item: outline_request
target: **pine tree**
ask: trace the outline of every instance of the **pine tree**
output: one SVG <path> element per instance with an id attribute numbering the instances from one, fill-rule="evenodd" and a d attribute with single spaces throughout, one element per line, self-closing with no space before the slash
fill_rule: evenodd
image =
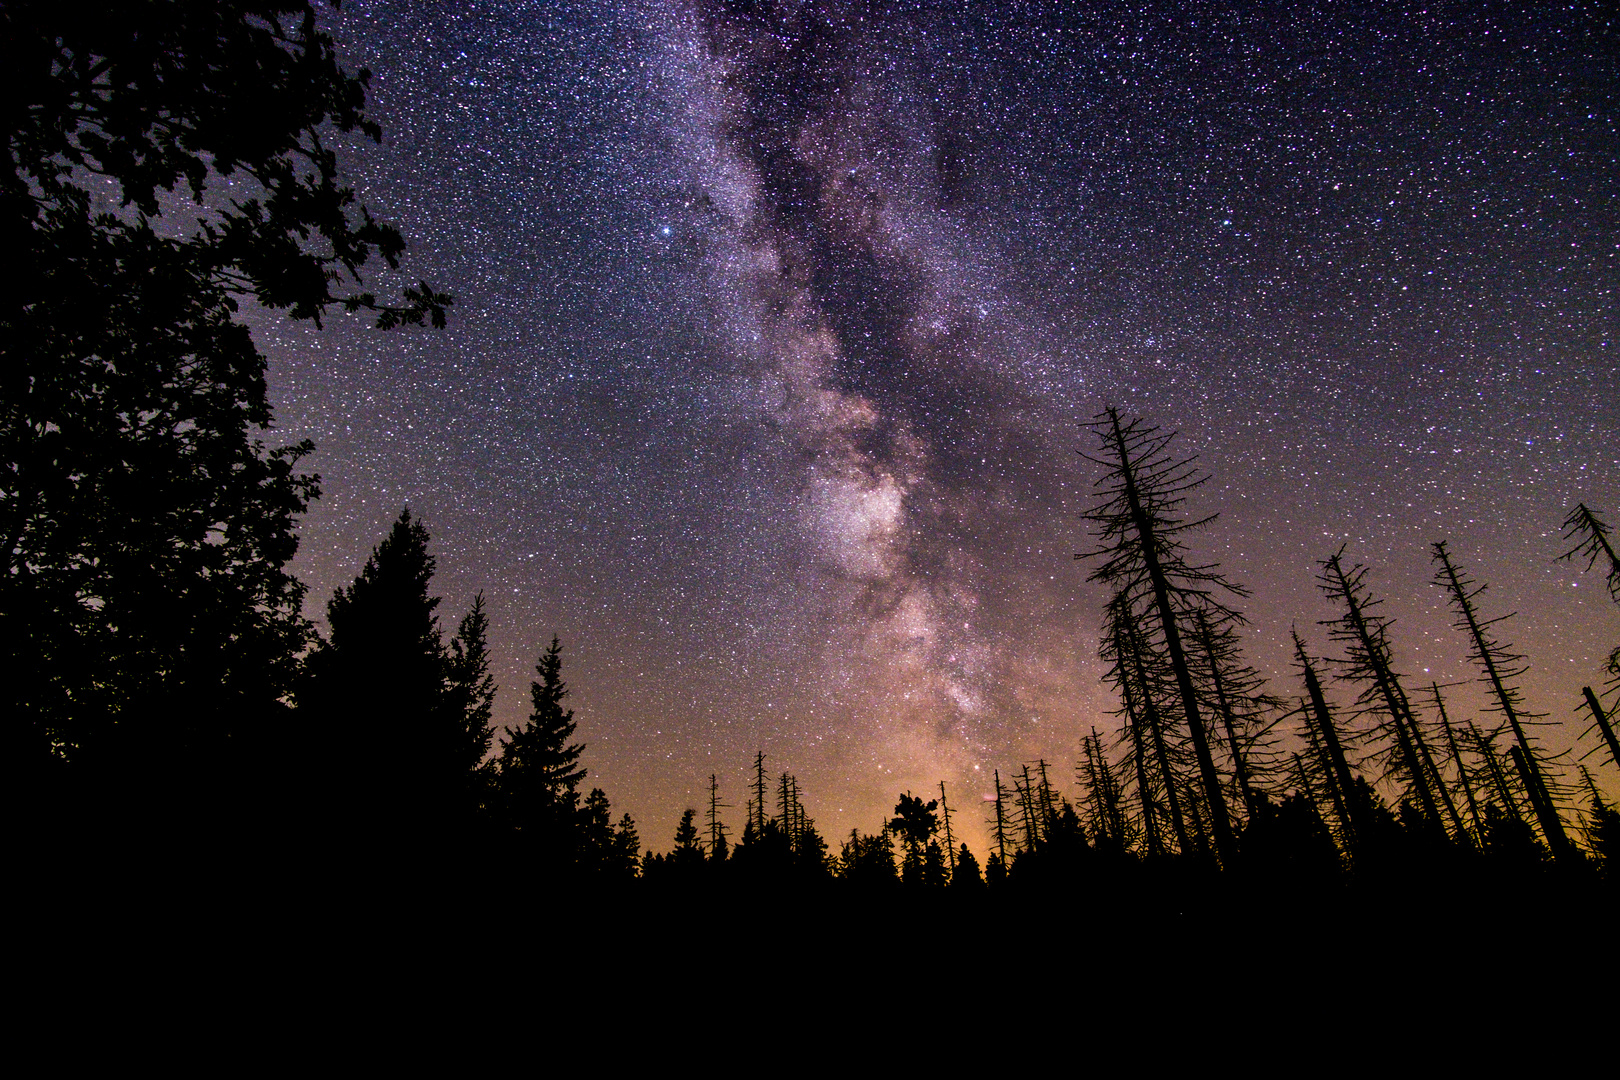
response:
<path id="1" fill-rule="evenodd" d="M 496 771 L 494 762 L 488 760 L 494 736 L 492 721 L 496 684 L 491 674 L 487 643 L 488 621 L 484 606 L 483 593 L 479 593 L 452 640 L 447 661 L 447 690 L 444 703 L 448 732 L 455 737 L 454 758 L 467 779 L 467 792 L 460 805 L 464 811 L 486 807 L 493 800 Z"/>
<path id="2" fill-rule="evenodd" d="M 695 821 L 696 810 L 689 808 L 683 812 L 674 835 L 674 849 L 671 856 L 671 861 L 678 866 L 692 866 L 703 863 L 704 853 L 699 841 L 699 834 Z"/>
<path id="3" fill-rule="evenodd" d="M 922 882 L 925 865 L 925 850 L 939 826 L 935 811 L 938 807 L 937 799 L 926 802 L 908 792 L 900 796 L 895 808 L 895 815 L 887 827 L 900 837 L 905 847 L 903 874 L 906 883 Z"/>
<path id="4" fill-rule="evenodd" d="M 962 843 L 956 855 L 955 868 L 951 874 L 949 886 L 953 892 L 982 892 L 985 886 L 978 862 L 966 843 Z"/>
<path id="5" fill-rule="evenodd" d="M 440 601 L 429 593 L 435 566 L 426 529 L 406 508 L 350 586 L 336 590 L 326 609 L 330 634 L 308 658 L 306 679 L 299 691 L 299 716 L 306 731 L 332 741 L 328 796 L 338 800 L 332 811 L 361 820 L 371 829 L 401 837 L 451 827 L 463 818 L 473 777 L 480 763 L 475 755 L 476 697 L 455 693 L 435 611 Z M 476 642 L 463 642 L 463 672 Z"/>
<path id="6" fill-rule="evenodd" d="M 511 733 L 502 745 L 498 766 L 498 784 L 505 822 L 531 843 L 546 849 L 551 856 L 566 863 L 574 838 L 576 809 L 579 805 L 578 785 L 587 772 L 578 762 L 585 746 L 570 742 L 576 729 L 572 711 L 562 708 L 569 691 L 561 676 L 561 642 L 555 637 L 536 665 L 538 680 L 531 683 L 531 715 L 523 728 Z"/>
<path id="7" fill-rule="evenodd" d="M 1581 773 L 1590 801 L 1590 809 L 1585 831 L 1590 849 L 1599 862 L 1599 872 L 1613 880 L 1620 875 L 1620 813 L 1603 801 L 1596 785 L 1587 769 L 1582 765 Z"/>
<path id="8" fill-rule="evenodd" d="M 622 815 L 613 832 L 605 867 L 608 875 L 623 880 L 637 876 L 640 848 L 639 836 L 633 817 L 627 812 Z"/>
<path id="9" fill-rule="evenodd" d="M 838 862 L 840 873 L 844 880 L 859 888 L 885 888 L 893 885 L 897 878 L 892 841 L 886 828 L 877 834 L 863 835 L 852 829 L 847 840 L 842 844 Z"/>

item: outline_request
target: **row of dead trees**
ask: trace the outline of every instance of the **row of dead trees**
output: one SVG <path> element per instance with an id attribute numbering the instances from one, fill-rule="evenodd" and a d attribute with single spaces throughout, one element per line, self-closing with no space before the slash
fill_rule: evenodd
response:
<path id="1" fill-rule="evenodd" d="M 1210 868 L 1289 866 L 1338 873 L 1409 868 L 1444 855 L 1492 857 L 1499 864 L 1574 866 L 1613 860 L 1620 845 L 1620 815 L 1606 805 L 1589 768 L 1620 764 L 1612 715 L 1620 698 L 1620 648 L 1609 657 L 1606 684 L 1581 689 L 1591 764 L 1547 751 L 1537 736 L 1548 717 L 1529 710 L 1517 682 L 1526 672 L 1525 658 L 1500 636 L 1505 618 L 1482 609 L 1483 586 L 1460 565 L 1444 540 L 1431 545 L 1435 584 L 1443 590 L 1489 701 L 1480 719 L 1453 720 L 1443 685 L 1417 685 L 1399 670 L 1391 643 L 1392 622 L 1369 586 L 1367 567 L 1347 559 L 1343 548 L 1322 559 L 1316 584 L 1338 613 L 1321 624 L 1336 655 L 1321 655 L 1297 631 L 1293 637 L 1296 683 L 1280 693 L 1244 657 L 1239 636 L 1243 587 L 1188 555 L 1187 536 L 1215 519 L 1184 514 L 1188 495 L 1207 480 L 1194 461 L 1170 453 L 1171 434 L 1108 409 L 1092 423 L 1099 450 L 1084 456 L 1102 470 L 1097 504 L 1087 513 L 1097 544 L 1076 557 L 1094 561 L 1090 579 L 1110 587 L 1101 650 L 1122 723 L 1111 737 L 1094 730 L 1083 740 L 1074 802 L 1059 792 L 1046 760 L 1026 765 L 1005 779 L 996 771 L 985 882 L 1008 880 L 1018 867 L 1068 865 L 1083 857 L 1195 861 Z M 742 838 L 730 857 L 860 879 L 940 884 L 980 875 L 977 861 L 953 833 L 945 788 L 928 804 L 906 792 L 879 834 L 853 833 L 834 856 L 804 811 L 797 782 L 784 772 L 775 785 L 776 816 L 766 813 L 771 796 L 760 754 Z M 1566 558 L 1603 572 L 1610 597 L 1620 604 L 1620 567 L 1606 522 L 1582 503 L 1565 520 Z M 715 864 L 729 859 L 717 783 L 712 776 L 705 843 L 688 812 L 670 859 Z M 1336 683 L 1354 695 L 1349 707 L 1336 707 L 1326 688 Z"/>
<path id="2" fill-rule="evenodd" d="M 1181 512 L 1190 493 L 1207 480 L 1192 460 L 1170 454 L 1171 435 L 1109 409 L 1093 424 L 1101 449 L 1087 458 L 1104 469 L 1099 502 L 1087 515 L 1096 528 L 1098 547 L 1077 557 L 1098 560 L 1090 579 L 1111 586 L 1102 650 L 1123 721 L 1113 755 L 1093 732 L 1081 768 L 1094 836 L 1145 855 L 1195 854 L 1228 866 L 1243 857 L 1239 833 L 1265 817 L 1278 798 L 1301 798 L 1316 808 L 1346 862 L 1376 860 L 1390 833 L 1379 789 L 1392 791 L 1403 831 L 1425 841 L 1477 852 L 1523 842 L 1529 833 L 1553 860 L 1576 863 L 1586 857 L 1565 819 L 1578 796 L 1590 800 L 1599 819 L 1606 808 L 1586 764 L 1578 764 L 1580 787 L 1571 782 L 1567 764 L 1540 746 L 1535 732 L 1548 718 L 1529 709 L 1517 684 L 1527 665 L 1498 632 L 1507 615 L 1488 616 L 1479 603 L 1486 588 L 1461 567 L 1444 540 L 1431 545 L 1434 572 L 1488 694 L 1487 723 L 1452 721 L 1439 683 L 1417 688 L 1398 670 L 1390 640 L 1391 621 L 1369 588 L 1367 567 L 1347 561 L 1343 547 L 1322 560 L 1316 584 L 1338 612 L 1322 624 L 1338 655 L 1317 656 L 1296 631 L 1293 642 L 1298 682 L 1285 696 L 1276 692 L 1243 657 L 1237 631 L 1245 619 L 1232 603 L 1247 594 L 1214 566 L 1189 560 L 1184 538 L 1214 518 L 1189 519 Z M 1567 558 L 1603 566 L 1610 595 L 1620 603 L 1620 567 L 1605 523 L 1583 503 L 1566 520 Z M 1603 697 L 1587 686 L 1581 696 L 1602 744 L 1594 747 L 1620 769 L 1620 748 Z M 1336 711 L 1323 688 L 1325 674 L 1355 692 L 1351 708 Z M 1610 659 L 1606 693 L 1620 695 L 1619 649 Z"/>

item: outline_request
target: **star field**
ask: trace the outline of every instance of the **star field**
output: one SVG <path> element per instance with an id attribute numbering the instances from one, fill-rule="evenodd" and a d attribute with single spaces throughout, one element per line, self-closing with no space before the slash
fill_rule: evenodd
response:
<path id="1" fill-rule="evenodd" d="M 1531 658 L 1525 698 L 1575 734 L 1574 707 L 1620 636 L 1620 617 L 1596 577 L 1560 563 L 1559 523 L 1577 500 L 1620 517 L 1620 366 L 1616 362 L 1616 30 L 1598 5 L 1421 7 L 1339 16 L 1288 6 L 817 4 L 648 3 L 347 3 L 332 25 L 349 66 L 372 69 L 371 108 L 386 141 L 346 147 L 359 196 L 412 242 L 402 277 L 455 293 L 448 331 L 381 334 L 342 318 L 320 330 L 255 314 L 284 437 L 314 439 L 324 493 L 305 521 L 297 566 L 316 616 L 407 503 L 433 532 L 447 623 L 486 592 L 505 724 L 522 721 L 534 656 L 558 633 L 593 782 L 634 815 L 655 848 L 716 772 L 737 822 L 754 749 L 797 776 L 825 835 L 873 829 L 901 791 L 948 783 L 969 835 L 991 772 L 1044 756 L 1065 777 L 1084 733 L 1114 726 L 1095 651 L 1103 597 L 1071 555 L 1091 546 L 1080 520 L 1095 478 L 1083 423 L 1108 403 L 1176 430 L 1212 476 L 1190 509 L 1221 514 L 1194 547 L 1253 590 L 1245 642 L 1280 694 L 1298 694 L 1287 660 L 1291 625 L 1326 653 L 1315 562 L 1345 544 L 1395 618 L 1397 663 L 1414 684 L 1473 680 L 1426 559 L 1436 538 L 1489 587 L 1486 614 L 1519 613 L 1503 635 Z M 1453 717 L 1477 716 L 1484 699 L 1471 684 L 1454 689 Z"/>

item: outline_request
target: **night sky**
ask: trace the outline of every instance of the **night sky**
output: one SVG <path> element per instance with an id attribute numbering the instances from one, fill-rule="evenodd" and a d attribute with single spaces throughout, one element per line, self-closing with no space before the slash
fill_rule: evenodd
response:
<path id="1" fill-rule="evenodd" d="M 349 68 L 368 67 L 384 144 L 350 143 L 345 165 L 360 197 L 411 241 L 404 273 L 456 294 L 449 330 L 380 333 L 342 317 L 319 329 L 257 314 L 282 441 L 313 438 L 324 494 L 303 523 L 299 573 L 316 619 L 407 503 L 433 533 L 447 628 L 485 591 L 505 724 L 522 722 L 534 658 L 557 633 L 591 776 L 662 850 L 683 807 L 702 807 L 713 771 L 739 828 L 754 751 L 796 776 L 824 836 L 875 830 L 901 791 L 949 788 L 976 848 L 991 774 L 1045 756 L 1068 791 L 1081 735 L 1117 727 L 1096 651 L 1104 595 L 1083 564 L 1096 439 L 1083 426 L 1107 404 L 1166 426 L 1211 475 L 1188 512 L 1221 514 L 1192 547 L 1252 590 L 1244 642 L 1279 694 L 1298 695 L 1286 645 L 1291 625 L 1329 654 L 1316 562 L 1344 544 L 1393 618 L 1397 665 L 1412 686 L 1453 682 L 1451 718 L 1477 717 L 1484 702 L 1427 560 L 1434 539 L 1490 587 L 1480 603 L 1532 663 L 1522 687 L 1559 748 L 1589 724 L 1573 712 L 1620 633 L 1599 575 L 1557 562 L 1563 516 L 1582 499 L 1620 526 L 1620 371 L 1615 347 L 1620 238 L 1617 30 L 1600 4 L 1339 6 L 806 3 L 346 3 L 331 24 Z M 1585 760 L 1616 795 L 1620 774 L 1596 753 Z"/>

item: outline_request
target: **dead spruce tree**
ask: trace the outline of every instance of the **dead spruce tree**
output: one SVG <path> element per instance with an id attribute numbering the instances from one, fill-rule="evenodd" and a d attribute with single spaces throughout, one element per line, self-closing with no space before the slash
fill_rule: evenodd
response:
<path id="1" fill-rule="evenodd" d="M 1361 809 L 1357 803 L 1357 787 L 1354 783 L 1342 740 L 1313 663 L 1300 636 L 1294 632 L 1293 639 L 1307 693 L 1304 712 L 1311 743 L 1324 760 L 1323 768 L 1340 822 L 1342 844 L 1354 859 L 1357 846 L 1357 818 Z"/>
<path id="2" fill-rule="evenodd" d="M 1370 732 L 1375 739 L 1392 744 L 1380 754 L 1388 762 L 1388 771 L 1404 779 L 1407 798 L 1416 798 L 1426 828 L 1445 833 L 1430 773 L 1423 761 L 1415 733 L 1416 719 L 1393 663 L 1388 637 L 1389 618 L 1375 612 L 1381 601 L 1371 598 L 1366 583 L 1367 568 L 1359 564 L 1345 570 L 1342 549 L 1320 563 L 1319 587 L 1328 598 L 1343 607 L 1340 616 L 1323 622 L 1331 637 L 1345 648 L 1346 657 L 1338 662 L 1342 678 L 1362 687 L 1356 703 L 1363 712 L 1384 717 Z"/>
<path id="3" fill-rule="evenodd" d="M 1525 729 L 1542 716 L 1528 712 L 1514 680 L 1528 671 L 1522 656 L 1494 637 L 1490 628 L 1511 617 L 1511 613 L 1486 620 L 1480 614 L 1474 601 L 1487 589 L 1455 564 L 1444 541 L 1432 544 L 1432 557 L 1437 566 L 1435 583 L 1445 589 L 1456 616 L 1455 628 L 1469 635 L 1470 658 L 1479 665 L 1493 702 L 1488 710 L 1499 713 L 1512 731 L 1518 755 L 1513 755 L 1547 846 L 1556 857 L 1567 857 L 1574 853 L 1558 815 L 1546 777 L 1547 767 Z"/>
<path id="4" fill-rule="evenodd" d="M 1215 515 L 1190 521 L 1181 515 L 1188 493 L 1208 479 L 1195 468 L 1195 458 L 1176 458 L 1167 451 L 1173 436 L 1136 418 L 1125 424 L 1111 406 L 1089 425 L 1101 443 L 1098 455 L 1082 454 L 1085 459 L 1103 469 L 1099 500 L 1084 516 L 1095 527 L 1096 549 L 1076 556 L 1103 560 L 1087 579 L 1111 586 L 1118 601 L 1139 625 L 1143 644 L 1162 660 L 1171 677 L 1195 758 L 1217 857 L 1228 862 L 1236 849 L 1232 827 L 1206 729 L 1193 664 L 1189 659 L 1184 630 L 1198 610 L 1216 627 L 1241 622 L 1241 615 L 1224 604 L 1225 595 L 1245 596 L 1243 589 L 1225 579 L 1214 564 L 1196 565 L 1187 560 L 1183 536 L 1214 521 Z"/>

